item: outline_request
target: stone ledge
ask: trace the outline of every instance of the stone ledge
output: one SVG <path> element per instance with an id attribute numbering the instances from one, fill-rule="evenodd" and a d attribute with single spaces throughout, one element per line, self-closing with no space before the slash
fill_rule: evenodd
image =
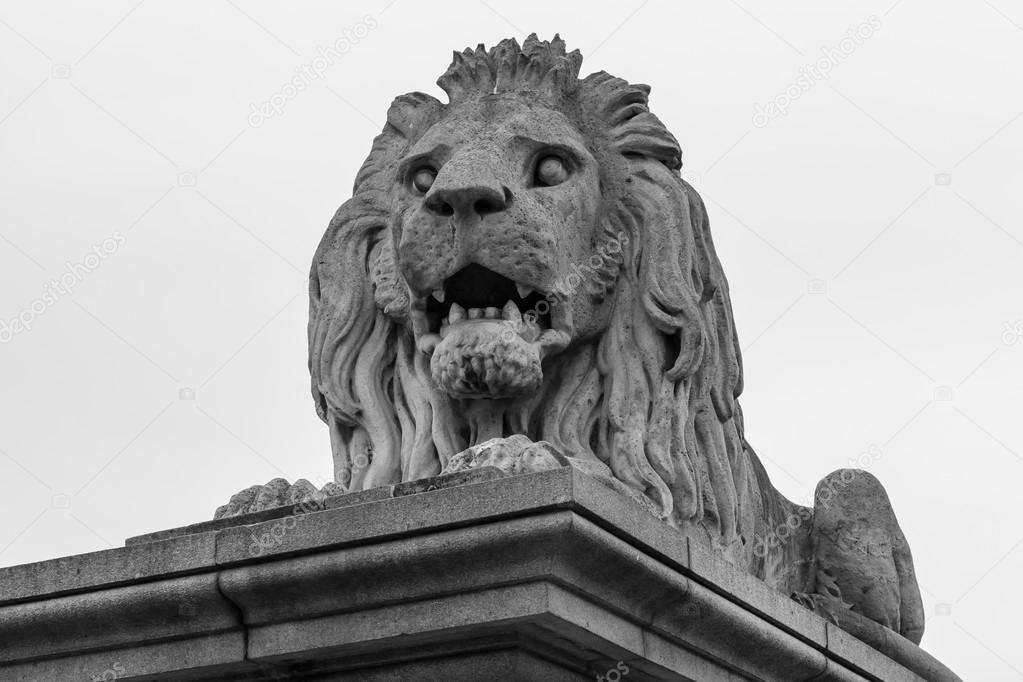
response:
<path id="1" fill-rule="evenodd" d="M 91 590 L 159 579 L 207 570 L 215 564 L 215 533 L 208 532 L 174 537 L 164 541 L 59 558 L 52 560 L 0 568 L 0 606 L 31 600 Z"/>
<path id="2" fill-rule="evenodd" d="M 481 468 L 455 474 L 384 486 L 347 494 L 327 497 L 313 503 L 317 510 L 322 511 L 386 499 L 500 478 L 504 475 L 494 467 Z M 201 522 L 178 528 L 154 532 L 129 538 L 124 542 L 128 547 L 243 525 L 249 525 L 294 515 L 297 505 L 288 505 L 230 517 Z"/>
<path id="3" fill-rule="evenodd" d="M 639 504 L 578 470 L 565 469 L 491 480 L 489 473 L 448 488 L 450 480 L 379 492 L 331 499 L 320 512 L 234 518 L 235 526 L 202 524 L 134 540 L 130 547 L 0 570 L 0 676 L 4 679 L 90 679 L 118 661 L 127 669 L 117 679 L 284 679 L 384 679 L 382 670 L 427 679 L 443 670 L 518 669 L 523 676 L 504 679 L 591 679 L 621 662 L 631 668 L 630 679 L 959 680 L 946 668 L 903 638 L 883 630 L 881 652 L 828 623 L 715 555 L 704 539 L 668 528 Z"/>

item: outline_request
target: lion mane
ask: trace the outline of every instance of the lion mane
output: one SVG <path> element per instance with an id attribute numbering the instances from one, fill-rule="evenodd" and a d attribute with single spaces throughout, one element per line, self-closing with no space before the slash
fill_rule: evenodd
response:
<path id="1" fill-rule="evenodd" d="M 648 108 L 649 88 L 600 72 L 579 79 L 580 52 L 566 53 L 563 40 L 540 41 L 532 34 L 521 47 L 514 39 L 458 53 L 438 83 L 450 102 L 417 92 L 396 97 L 355 181 L 352 198 L 337 210 L 315 255 L 310 278 L 309 365 L 317 412 L 329 427 L 337 482 L 351 491 L 439 474 L 450 457 L 478 442 L 480 401 L 458 400 L 436 389 L 427 356 L 417 351 L 410 329 L 410 293 L 396 265 L 391 193 L 398 160 L 445 112 L 466 100 L 494 93 L 518 93 L 544 101 L 576 123 L 600 164 L 604 203 L 594 254 L 602 243 L 617 245 L 592 260 L 590 283 L 614 301 L 610 321 L 601 337 L 582 341 L 544 361 L 544 381 L 536 393 L 515 403 L 505 417 L 505 435 L 520 434 L 549 442 L 568 456 L 606 463 L 615 477 L 650 499 L 671 525 L 699 524 L 718 542 L 743 556 L 756 574 L 765 572 L 749 546 L 784 499 L 768 493 L 767 475 L 744 439 L 741 408 L 742 366 L 726 279 L 712 242 L 706 210 L 697 192 L 680 177 L 681 151 L 675 138 Z"/>

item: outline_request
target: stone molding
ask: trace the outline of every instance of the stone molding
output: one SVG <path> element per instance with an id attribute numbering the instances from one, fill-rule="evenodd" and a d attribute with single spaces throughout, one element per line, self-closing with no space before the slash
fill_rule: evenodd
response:
<path id="1" fill-rule="evenodd" d="M 312 511 L 294 516 L 290 507 L 129 540 L 125 548 L 0 569 L 0 678 L 7 680 L 55 680 L 128 679 L 194 680 L 375 679 L 476 679 L 485 673 L 498 679 L 591 680 L 620 664 L 629 667 L 628 680 L 959 680 L 954 674 L 913 644 L 884 628 L 858 634 L 881 645 L 875 649 L 716 556 L 705 538 L 667 527 L 644 507 L 578 470 L 568 468 L 509 477 L 487 469 L 331 498 Z"/>

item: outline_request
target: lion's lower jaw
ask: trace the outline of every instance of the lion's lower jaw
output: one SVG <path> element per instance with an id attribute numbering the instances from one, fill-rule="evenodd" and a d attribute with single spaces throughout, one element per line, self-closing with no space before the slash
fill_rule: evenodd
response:
<path id="1" fill-rule="evenodd" d="M 483 325 L 467 325 L 465 329 L 447 335 L 433 350 L 431 360 L 431 375 L 438 388 L 453 398 L 480 398 L 493 399 L 519 397 L 537 391 L 542 381 L 541 359 L 543 350 L 539 343 L 527 341 L 518 335 L 496 332 Z"/>

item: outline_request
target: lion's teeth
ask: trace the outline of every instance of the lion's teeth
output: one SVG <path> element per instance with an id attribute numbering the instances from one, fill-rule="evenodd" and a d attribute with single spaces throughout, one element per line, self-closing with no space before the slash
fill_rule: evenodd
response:
<path id="1" fill-rule="evenodd" d="M 516 283 L 516 288 L 518 293 L 521 298 L 525 298 L 533 293 L 533 289 L 526 285 L 520 283 Z"/>
<path id="2" fill-rule="evenodd" d="M 469 308 L 467 312 L 469 319 L 475 320 L 483 317 L 483 309 L 479 308 Z"/>
<path id="3" fill-rule="evenodd" d="M 453 302 L 451 305 L 449 312 L 449 323 L 454 324 L 465 319 L 466 315 L 466 312 L 464 308 L 458 304 Z"/>
<path id="4" fill-rule="evenodd" d="M 485 310 L 485 317 L 492 319 L 500 319 L 501 315 L 500 310 L 495 307 L 487 307 Z"/>
<path id="5" fill-rule="evenodd" d="M 503 309 L 503 319 L 516 323 L 521 323 L 522 317 L 519 309 L 515 302 L 509 300 L 505 305 Z"/>
<path id="6" fill-rule="evenodd" d="M 445 299 L 445 293 L 443 289 L 437 289 L 432 292 L 432 295 L 438 302 L 443 303 Z"/>

